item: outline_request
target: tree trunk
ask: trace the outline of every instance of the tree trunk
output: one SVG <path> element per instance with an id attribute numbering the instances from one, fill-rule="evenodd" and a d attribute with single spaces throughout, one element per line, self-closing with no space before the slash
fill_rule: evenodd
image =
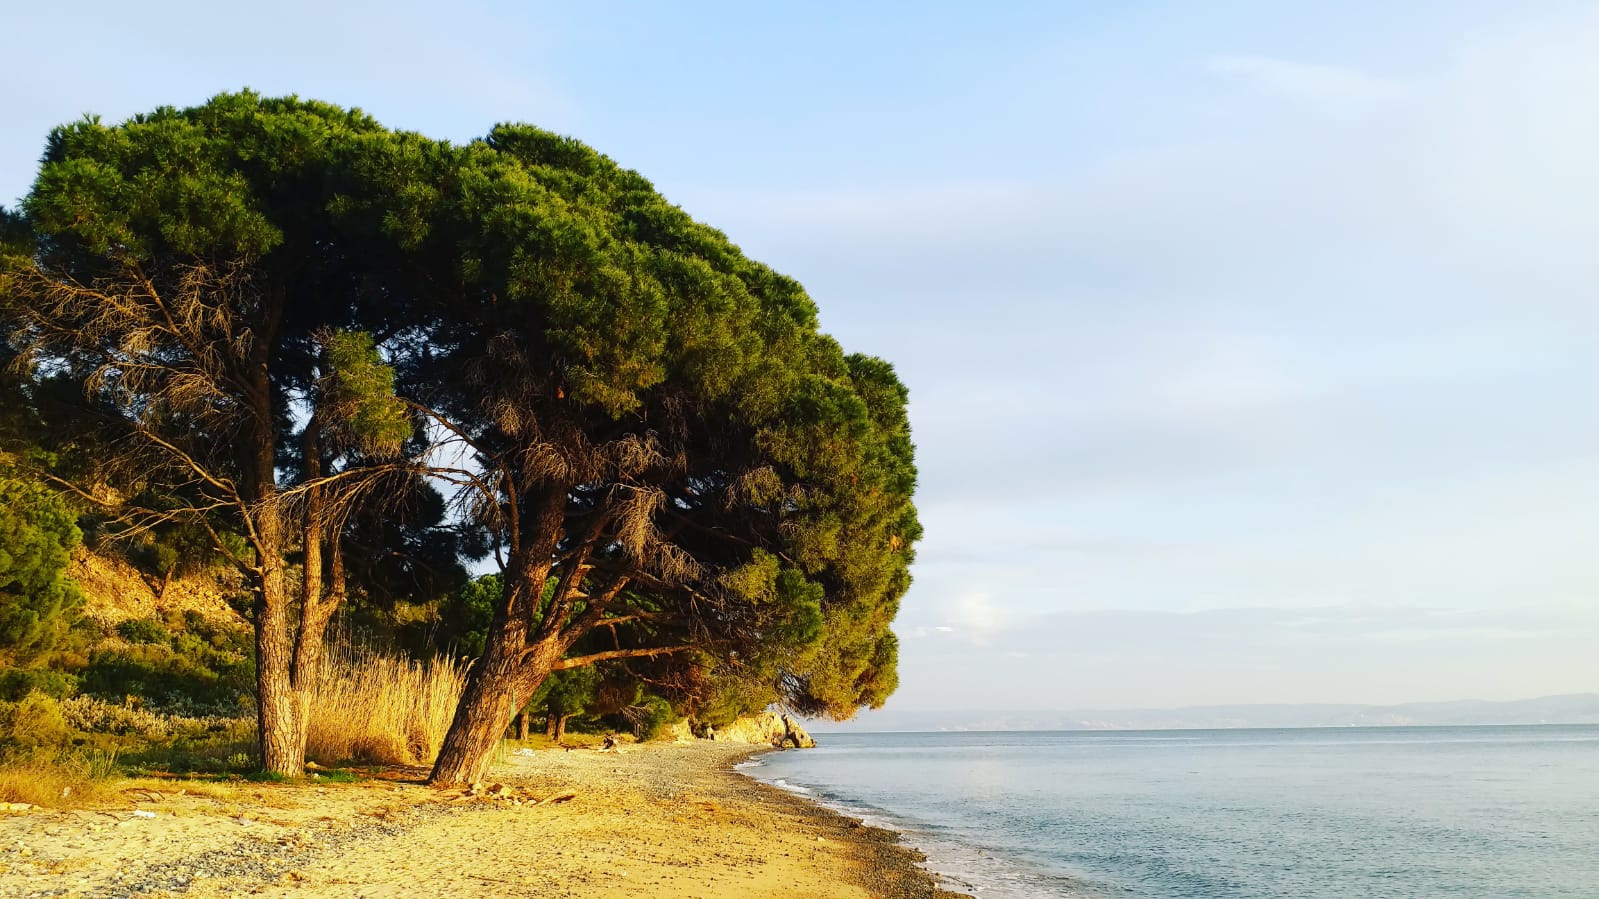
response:
<path id="1" fill-rule="evenodd" d="M 558 743 L 564 740 L 567 721 L 572 716 L 568 715 L 562 715 L 557 718 L 554 740 Z"/>
<path id="2" fill-rule="evenodd" d="M 291 675 L 293 637 L 288 619 L 283 572 L 280 566 L 269 563 L 263 565 L 257 588 L 256 615 L 257 697 L 260 751 L 263 769 L 270 773 L 291 777 L 303 776 L 305 737 L 302 710 L 302 698 L 294 688 Z"/>
<path id="3" fill-rule="evenodd" d="M 552 741 L 556 740 L 557 726 L 558 716 L 552 713 L 546 716 L 546 737 Z"/>
<path id="4" fill-rule="evenodd" d="M 474 783 L 482 779 L 516 709 L 526 702 L 532 692 L 549 675 L 559 649 L 553 641 L 538 645 L 525 657 L 520 648 L 505 650 L 492 639 L 485 653 L 472 668 L 464 692 L 429 779 L 433 785 L 458 785 Z"/>
<path id="5" fill-rule="evenodd" d="M 522 712 L 517 715 L 516 719 L 517 735 L 517 739 L 524 742 L 528 739 L 530 714 L 526 712 Z"/>
<path id="6" fill-rule="evenodd" d="M 439 785 L 469 784 L 482 779 L 496 746 L 503 737 L 513 714 L 527 703 L 535 689 L 548 677 L 563 648 L 556 639 L 547 639 L 529 647 L 528 634 L 537 611 L 550 565 L 546 563 L 534 566 L 507 587 L 508 598 L 498 606 L 487 637 L 485 651 L 474 664 L 428 782 Z"/>
<path id="7" fill-rule="evenodd" d="M 529 641 L 541 616 L 553 613 L 541 608 L 545 584 L 553 566 L 552 557 L 564 523 L 567 494 L 565 488 L 550 488 L 539 497 L 536 520 L 524 523 L 508 568 L 505 596 L 496 607 L 483 652 L 473 666 L 428 781 L 435 785 L 463 785 L 482 779 L 497 744 L 503 738 L 512 715 L 526 704 L 534 691 L 548 676 L 565 649 L 558 630 Z"/>

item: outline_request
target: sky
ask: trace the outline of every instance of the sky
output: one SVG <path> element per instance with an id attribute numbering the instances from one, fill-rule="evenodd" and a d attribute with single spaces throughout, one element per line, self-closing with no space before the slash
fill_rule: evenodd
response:
<path id="1" fill-rule="evenodd" d="M 241 86 L 362 107 L 390 126 L 465 142 L 501 121 L 526 121 L 579 138 L 650 179 L 665 196 L 807 288 L 845 348 L 889 358 L 909 385 L 925 537 L 899 619 L 901 687 L 889 707 L 903 710 L 1170 707 L 1195 704 L 1510 699 L 1599 689 L 1599 155 L 1599 7 L 1563 2 L 1215 2 L 767 4 L 282 3 L 271 8 L 176 2 L 8 4 L 1 16 L 0 204 L 25 194 L 49 128 L 92 112 L 112 122 L 159 105 L 188 105 Z"/>

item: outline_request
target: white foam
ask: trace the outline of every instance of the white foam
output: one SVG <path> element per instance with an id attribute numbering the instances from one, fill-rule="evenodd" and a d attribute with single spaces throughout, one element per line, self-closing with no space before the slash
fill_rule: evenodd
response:
<path id="1" fill-rule="evenodd" d="M 781 777 L 771 782 L 773 785 L 790 792 L 805 795 L 809 795 L 812 791 L 808 788 L 802 786 L 790 784 Z"/>

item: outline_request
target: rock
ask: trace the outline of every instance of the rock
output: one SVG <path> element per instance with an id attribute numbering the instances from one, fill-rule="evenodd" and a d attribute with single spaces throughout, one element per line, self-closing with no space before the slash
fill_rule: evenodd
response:
<path id="1" fill-rule="evenodd" d="M 815 746 L 815 742 L 790 716 L 768 711 L 756 715 L 742 717 L 716 731 L 708 730 L 709 738 L 715 741 L 780 747 L 811 748 Z"/>
<path id="2" fill-rule="evenodd" d="M 25 812 L 33 810 L 34 806 L 28 803 L 20 802 L 4 802 L 0 804 L 0 811 L 11 812 Z"/>

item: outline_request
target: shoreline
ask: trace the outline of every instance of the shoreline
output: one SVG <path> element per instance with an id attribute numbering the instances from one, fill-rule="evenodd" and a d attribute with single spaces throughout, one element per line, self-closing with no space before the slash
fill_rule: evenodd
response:
<path id="1" fill-rule="evenodd" d="M 503 784 L 496 800 L 423 786 L 419 771 L 394 769 L 377 779 L 354 784 L 284 785 L 166 780 L 155 790 L 131 789 L 103 807 L 0 815 L 0 894 L 24 896 L 234 896 L 301 897 L 530 896 L 582 899 L 626 893 L 723 899 L 763 897 L 954 899 L 920 863 L 925 859 L 894 832 L 871 827 L 810 800 L 738 773 L 732 765 L 770 750 L 740 745 L 652 743 L 628 747 L 624 753 L 547 750 L 505 758 L 484 788 Z"/>
<path id="2" fill-rule="evenodd" d="M 798 815 L 810 816 L 834 827 L 842 826 L 847 834 L 871 853 L 873 870 L 881 880 L 875 882 L 894 881 L 900 891 L 881 893 L 886 896 L 925 896 L 940 899 L 973 899 L 968 893 L 950 891 L 940 881 L 940 875 L 924 866 L 928 859 L 924 852 L 908 844 L 900 833 L 891 829 L 870 825 L 844 811 L 829 807 L 817 798 L 786 790 L 735 769 L 739 762 L 780 751 L 805 751 L 758 748 L 729 759 L 724 766 L 728 774 L 769 795 L 773 800 L 786 804 Z"/>

